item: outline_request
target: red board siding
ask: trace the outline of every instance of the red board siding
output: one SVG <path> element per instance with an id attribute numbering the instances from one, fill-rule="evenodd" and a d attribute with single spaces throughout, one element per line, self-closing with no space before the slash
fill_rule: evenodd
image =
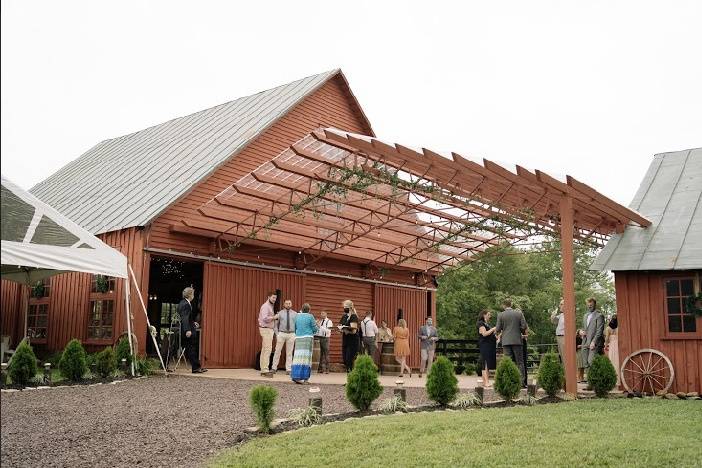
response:
<path id="1" fill-rule="evenodd" d="M 395 328 L 398 308 L 403 308 L 403 316 L 407 323 L 410 333 L 410 347 L 411 355 L 408 364 L 415 369 L 420 366 L 419 353 L 419 340 L 417 336 L 419 329 L 425 322 L 427 315 L 433 313 L 428 308 L 427 291 L 405 288 L 376 285 L 375 302 L 376 321 L 378 324 L 382 320 L 386 320 L 390 329 Z"/>
<path id="2" fill-rule="evenodd" d="M 243 268 L 209 262 L 205 266 L 204 273 L 202 354 L 205 366 L 216 368 L 227 367 L 249 368 L 254 365 L 256 354 L 260 349 L 261 341 L 257 321 L 260 307 L 266 299 L 266 293 L 270 290 L 281 289 L 283 298 L 290 298 L 297 308 L 302 303 L 305 277 L 299 274 Z"/>
<path id="3" fill-rule="evenodd" d="M 702 318 L 697 318 L 697 333 L 684 339 L 666 337 L 666 315 L 664 291 L 664 279 L 674 276 L 696 276 L 699 288 L 700 270 L 689 272 L 615 272 L 617 304 L 620 366 L 624 359 L 631 353 L 644 348 L 651 348 L 659 350 L 668 356 L 674 366 L 675 378 L 671 391 L 676 392 L 702 392 Z"/>
<path id="4" fill-rule="evenodd" d="M 1 296 L 0 323 L 0 334 L 4 336 L 10 336 L 10 346 L 14 348 L 17 344 L 23 335 L 24 315 L 25 308 L 23 306 L 26 301 L 26 290 L 18 283 L 6 280 L 2 280 L 1 288 L 0 292 Z"/>
<path id="5" fill-rule="evenodd" d="M 308 275 L 306 280 L 305 301 L 311 304 L 313 314 L 317 319 L 322 310 L 326 311 L 334 326 L 338 325 L 343 313 L 342 302 L 347 299 L 352 300 L 361 320 L 367 311 L 373 309 L 373 293 L 374 285 L 368 282 L 356 281 L 339 278 L 314 275 Z M 330 343 L 330 361 L 336 363 L 342 363 L 341 347 L 342 337 L 340 333 L 333 331 Z"/>

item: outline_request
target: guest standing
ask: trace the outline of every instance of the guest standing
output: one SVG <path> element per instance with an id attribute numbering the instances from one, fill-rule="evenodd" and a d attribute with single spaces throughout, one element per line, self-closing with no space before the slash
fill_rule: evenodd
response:
<path id="1" fill-rule="evenodd" d="M 355 358 L 358 353 L 360 344 L 358 333 L 358 316 L 351 300 L 347 300 L 343 302 L 344 312 L 339 326 L 342 333 L 342 348 L 344 364 L 347 372 L 349 372 L 353 369 Z"/>
<path id="2" fill-rule="evenodd" d="M 270 367 L 270 363 L 275 320 L 278 316 L 274 312 L 274 305 L 278 295 L 274 292 L 268 292 L 267 299 L 261 306 L 258 318 L 259 331 L 262 339 L 261 351 L 259 360 L 261 376 L 269 377 L 273 377 Z"/>
<path id="3" fill-rule="evenodd" d="M 586 333 L 585 339 L 583 344 L 588 350 L 588 358 L 585 367 L 589 368 L 595 356 L 604 354 L 604 328 L 605 324 L 604 317 L 596 308 L 596 301 L 593 297 L 586 300 L 587 311 L 583 320 L 583 327 Z"/>
<path id="4" fill-rule="evenodd" d="M 585 330 L 578 330 L 576 334 L 576 363 L 578 370 L 578 383 L 585 383 L 585 371 L 588 355 L 588 349 L 583 345 L 585 334 Z"/>
<path id="5" fill-rule="evenodd" d="M 375 360 L 375 356 L 377 347 L 376 342 L 376 336 L 378 332 L 378 329 L 376 324 L 372 317 L 372 312 L 368 311 L 365 318 L 361 323 L 362 339 L 364 352 L 369 355 Z"/>
<path id="6" fill-rule="evenodd" d="M 418 332 L 418 336 L 420 340 L 420 366 L 419 377 L 421 378 L 426 368 L 426 373 L 428 374 L 431 368 L 433 362 L 435 351 L 436 343 L 439 339 L 437 330 L 433 325 L 433 321 L 431 317 L 427 317 L 425 325 L 421 326 Z"/>
<path id="7" fill-rule="evenodd" d="M 320 320 L 318 324 L 317 340 L 319 341 L 320 349 L 319 374 L 323 372 L 327 374 L 329 373 L 329 343 L 331 335 L 332 321 L 327 318 L 327 313 L 322 310 Z"/>
<path id="8" fill-rule="evenodd" d="M 318 327 L 314 318 L 310 312 L 310 304 L 304 303 L 295 321 L 295 348 L 292 367 L 291 378 L 296 384 L 307 383 L 311 375 L 311 370 L 313 349 L 314 337 L 318 330 Z"/>
<path id="9" fill-rule="evenodd" d="M 617 337 L 618 329 L 618 322 L 616 314 L 611 317 L 611 318 L 605 331 L 605 350 L 617 373 L 617 386 L 620 383 L 619 370 L 618 335 Z"/>
<path id="10" fill-rule="evenodd" d="M 564 363 L 565 347 L 565 320 L 563 310 L 564 304 L 564 300 L 561 298 L 558 308 L 552 312 L 551 317 L 551 322 L 557 327 L 555 332 L 557 343 L 558 351 L 560 358 L 561 362 Z"/>
<path id="11" fill-rule="evenodd" d="M 290 376 L 292 365 L 294 344 L 296 339 L 295 330 L 295 323 L 297 312 L 292 309 L 292 301 L 288 299 L 284 301 L 284 308 L 278 312 L 278 318 L 275 322 L 274 330 L 276 339 L 276 343 L 273 361 L 272 373 L 277 371 L 284 345 L 286 349 L 286 356 L 285 363 L 286 373 Z"/>
<path id="12" fill-rule="evenodd" d="M 489 323 L 493 313 L 489 310 L 485 309 L 479 312 L 477 324 L 479 341 L 480 361 L 479 371 L 482 375 L 484 387 L 490 387 L 489 378 L 489 371 L 496 369 L 496 327 L 490 327 Z"/>
<path id="13" fill-rule="evenodd" d="M 208 371 L 203 368 L 202 369 L 197 350 L 197 336 L 196 332 L 199 325 L 194 319 L 192 304 L 194 297 L 195 290 L 191 287 L 186 287 L 182 292 L 182 299 L 179 304 L 177 310 L 180 318 L 181 324 L 182 339 L 185 344 L 185 348 L 186 356 L 191 365 L 192 373 L 203 373 Z"/>
<path id="14" fill-rule="evenodd" d="M 496 333 L 501 334 L 501 340 L 505 356 L 510 357 L 519 368 L 522 379 L 523 386 L 526 387 L 526 369 L 524 365 L 524 361 L 522 345 L 522 335 L 527 331 L 527 325 L 522 311 L 517 309 L 512 309 L 512 302 L 509 298 L 502 301 L 503 312 L 497 315 Z"/>
<path id="15" fill-rule="evenodd" d="M 404 371 L 406 368 L 411 379 L 411 368 L 407 365 L 406 360 L 410 354 L 409 337 L 409 331 L 405 319 L 400 319 L 397 326 L 394 328 L 393 333 L 395 341 L 395 347 L 394 349 L 396 361 L 400 364 L 400 377 L 404 377 Z"/>

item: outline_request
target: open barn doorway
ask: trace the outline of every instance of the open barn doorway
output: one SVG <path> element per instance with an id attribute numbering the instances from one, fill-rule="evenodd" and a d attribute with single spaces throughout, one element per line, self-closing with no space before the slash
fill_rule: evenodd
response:
<path id="1" fill-rule="evenodd" d="M 156 339 L 164 359 L 176 355 L 179 345 L 179 318 L 177 312 L 177 307 L 182 298 L 182 292 L 184 288 L 189 286 L 195 288 L 195 298 L 192 304 L 194 313 L 197 321 L 201 320 L 203 280 L 203 263 L 183 260 L 172 257 L 162 256 L 151 256 L 148 301 L 148 312 L 150 324 L 156 328 Z M 156 355 L 156 350 L 150 337 L 146 336 L 146 347 L 148 355 Z"/>

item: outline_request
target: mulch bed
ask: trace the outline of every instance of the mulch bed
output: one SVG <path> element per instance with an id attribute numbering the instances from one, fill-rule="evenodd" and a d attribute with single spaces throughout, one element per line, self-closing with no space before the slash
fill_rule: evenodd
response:
<path id="1" fill-rule="evenodd" d="M 256 425 L 248 404 L 248 393 L 251 387 L 262 382 L 177 376 L 155 377 L 125 381 L 114 385 L 74 386 L 0 394 L 1 446 L 2 467 L 33 466 L 111 467 L 116 466 L 197 466 L 212 455 L 241 441 L 246 427 Z M 273 380 L 264 383 L 276 386 L 280 395 L 275 409 L 278 417 L 286 417 L 291 409 L 308 405 L 309 387 Z M 354 410 L 346 400 L 343 387 L 335 385 L 319 385 L 325 413 L 345 413 Z M 407 388 L 408 401 L 412 406 L 429 404 L 424 388 Z M 392 396 L 392 389 L 388 388 L 378 401 Z"/>

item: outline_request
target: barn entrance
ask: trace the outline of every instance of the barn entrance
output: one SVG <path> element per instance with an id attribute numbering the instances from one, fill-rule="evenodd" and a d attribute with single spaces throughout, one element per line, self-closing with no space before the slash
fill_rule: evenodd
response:
<path id="1" fill-rule="evenodd" d="M 178 320 L 177 307 L 182 297 L 182 292 L 184 288 L 189 286 L 195 288 L 195 299 L 192 304 L 197 318 L 202 309 L 203 277 L 203 262 L 186 261 L 167 256 L 151 256 L 148 298 L 148 313 L 150 324 L 156 328 L 156 339 L 165 360 L 170 347 L 178 349 Z M 146 344 L 147 354 L 152 355 L 156 354 L 153 341 L 146 335 Z"/>

